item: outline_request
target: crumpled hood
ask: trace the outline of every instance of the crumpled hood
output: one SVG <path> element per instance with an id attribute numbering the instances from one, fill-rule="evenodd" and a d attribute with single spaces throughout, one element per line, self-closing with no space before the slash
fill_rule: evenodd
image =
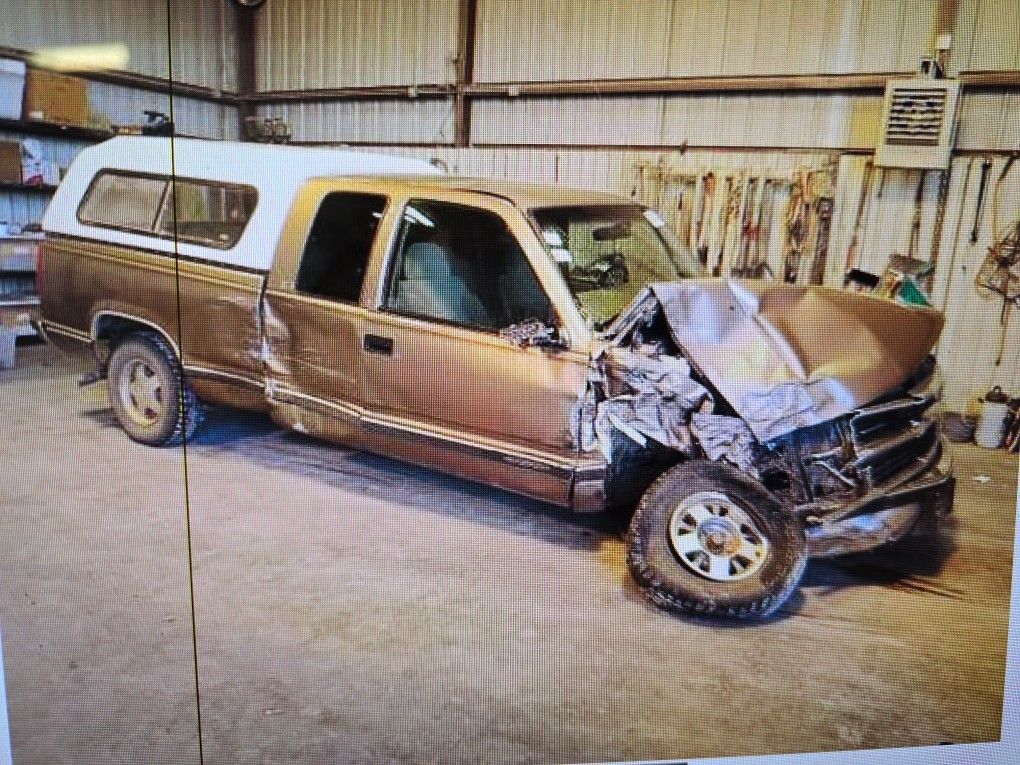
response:
<path id="1" fill-rule="evenodd" d="M 868 403 L 907 381 L 936 344 L 944 322 L 942 314 L 932 309 L 905 306 L 873 297 L 824 287 L 801 287 L 771 282 L 727 279 L 700 279 L 650 285 L 633 303 L 638 308 L 653 296 L 660 305 L 676 343 L 688 358 L 729 402 L 761 442 L 772 440 L 793 430 L 827 421 Z"/>

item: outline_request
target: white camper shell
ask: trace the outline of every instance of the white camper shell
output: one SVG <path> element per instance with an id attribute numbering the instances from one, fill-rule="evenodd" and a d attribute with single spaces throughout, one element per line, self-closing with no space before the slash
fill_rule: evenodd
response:
<path id="1" fill-rule="evenodd" d="M 427 161 L 338 149 L 309 148 L 183 138 L 119 136 L 82 151 L 73 162 L 47 209 L 41 226 L 48 235 L 66 235 L 131 247 L 158 251 L 260 271 L 268 271 L 288 212 L 297 190 L 310 179 L 340 176 L 423 176 L 440 174 L 437 169 Z M 102 173 L 116 173 L 131 177 L 164 177 L 179 182 L 189 181 L 222 183 L 254 190 L 256 204 L 239 237 L 224 248 L 178 239 L 95 223 L 81 213 L 91 185 Z M 165 194 L 159 207 L 171 204 L 170 194 Z"/>

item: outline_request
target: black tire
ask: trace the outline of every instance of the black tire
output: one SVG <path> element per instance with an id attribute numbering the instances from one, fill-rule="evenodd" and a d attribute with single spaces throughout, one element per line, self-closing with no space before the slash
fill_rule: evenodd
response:
<path id="1" fill-rule="evenodd" d="M 766 618 L 782 606 L 795 591 L 807 565 L 805 534 L 800 520 L 784 510 L 777 499 L 757 481 L 727 464 L 694 460 L 674 466 L 649 487 L 634 514 L 628 534 L 628 566 L 649 600 L 668 611 L 740 619 Z M 734 578 L 725 580 L 709 578 L 708 568 L 714 558 L 698 548 L 687 554 L 684 561 L 672 542 L 671 529 L 675 511 L 680 513 L 678 531 L 690 529 L 693 516 L 678 508 L 690 506 L 696 508 L 711 505 L 708 496 L 721 495 L 730 502 L 714 509 L 722 515 L 724 530 L 740 529 L 737 536 L 714 536 L 713 543 L 727 539 L 737 546 L 744 540 L 758 540 L 758 546 L 748 543 L 758 553 L 754 559 L 739 556 L 725 566 L 728 574 L 717 568 L 713 573 Z M 689 531 L 680 541 L 706 538 Z M 717 560 L 725 561 L 730 547 Z M 700 575 L 693 569 L 705 567 Z M 746 520 L 754 523 L 749 530 Z"/>
<path id="2" fill-rule="evenodd" d="M 129 335 L 118 344 L 111 355 L 108 367 L 109 398 L 118 420 L 129 437 L 138 442 L 153 446 L 176 445 L 193 436 L 202 419 L 202 409 L 195 394 L 184 378 L 173 349 L 163 337 L 153 332 L 140 332 Z M 145 396 L 133 387 L 133 383 L 139 387 L 152 387 Z"/>

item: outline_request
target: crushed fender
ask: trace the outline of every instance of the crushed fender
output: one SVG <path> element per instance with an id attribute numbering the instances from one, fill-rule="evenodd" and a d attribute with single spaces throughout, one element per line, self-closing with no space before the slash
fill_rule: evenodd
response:
<path id="1" fill-rule="evenodd" d="M 582 450 L 590 451 L 598 447 L 608 461 L 612 462 L 612 432 L 617 430 L 644 447 L 650 438 L 666 447 L 689 456 L 696 451 L 690 427 L 691 413 L 703 407 L 711 408 L 712 400 L 707 389 L 691 377 L 691 368 L 684 358 L 653 354 L 620 347 L 609 347 L 596 360 L 589 379 L 588 391 L 575 412 Z"/>
<path id="2" fill-rule="evenodd" d="M 703 413 L 693 413 L 691 427 L 706 455 L 713 460 L 724 460 L 738 467 L 745 472 L 756 477 L 758 472 L 753 458 L 758 441 L 748 426 L 740 418 Z"/>

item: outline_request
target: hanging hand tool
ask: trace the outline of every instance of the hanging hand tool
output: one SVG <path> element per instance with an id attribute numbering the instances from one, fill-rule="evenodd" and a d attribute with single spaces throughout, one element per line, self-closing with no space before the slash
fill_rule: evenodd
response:
<path id="1" fill-rule="evenodd" d="M 741 182 L 737 187 L 739 196 L 733 201 L 733 216 L 730 224 L 728 242 L 722 266 L 722 272 L 728 275 L 733 275 L 733 267 L 737 265 L 744 245 L 744 224 L 748 214 L 748 209 L 751 205 L 751 185 L 753 181 L 750 173 L 741 172 Z"/>
<path id="2" fill-rule="evenodd" d="M 646 168 L 645 163 L 642 161 L 636 164 L 637 176 L 637 182 L 631 191 L 631 197 L 636 198 L 642 201 L 646 200 L 644 177 Z"/>
<path id="3" fill-rule="evenodd" d="M 856 210 L 851 240 L 847 250 L 845 266 L 845 274 L 857 267 L 857 250 L 865 209 L 870 193 L 874 177 L 875 166 L 872 160 L 868 159 L 865 165 L 859 198 Z"/>
<path id="4" fill-rule="evenodd" d="M 982 216 L 984 199 L 987 183 L 988 175 L 992 165 L 992 161 L 987 157 L 982 164 L 977 201 L 970 241 L 971 244 L 976 244 L 978 240 L 978 234 Z"/>
<path id="5" fill-rule="evenodd" d="M 737 195 L 739 186 L 738 176 L 727 176 L 726 183 L 726 191 L 721 201 L 722 208 L 721 213 L 721 225 L 718 231 L 719 238 L 716 252 L 715 263 L 712 270 L 712 275 L 717 277 L 722 276 L 723 268 L 723 263 L 727 248 L 732 218 L 736 212 L 739 201 Z"/>
<path id="6" fill-rule="evenodd" d="M 649 166 L 649 175 L 652 181 L 652 186 L 651 193 L 645 197 L 645 201 L 653 208 L 662 211 L 666 207 L 663 203 L 663 196 L 668 182 L 669 172 L 664 156 L 660 154 L 655 164 Z"/>
<path id="7" fill-rule="evenodd" d="M 957 215 L 956 224 L 954 229 L 953 242 L 945 289 L 940 307 L 943 312 L 946 308 L 953 280 L 958 250 L 960 234 L 962 227 L 964 212 L 974 160 L 970 158 L 967 165 L 960 195 L 960 205 Z"/>
<path id="8" fill-rule="evenodd" d="M 942 235 L 952 170 L 952 163 L 948 167 L 940 172 L 935 220 L 933 226 L 932 238 L 929 259 L 931 270 L 925 279 L 923 285 L 926 291 L 931 294 L 934 277 L 940 256 Z"/>
<path id="9" fill-rule="evenodd" d="M 756 256 L 753 274 L 754 278 L 762 278 L 767 274 L 770 278 L 775 279 L 775 274 L 769 263 L 770 252 L 779 251 L 781 239 L 780 227 L 774 225 L 776 202 L 779 193 L 778 180 L 769 178 L 764 193 L 761 222 L 759 226 L 759 238 L 756 247 Z"/>
<path id="10" fill-rule="evenodd" d="M 695 184 L 694 197 L 690 207 L 691 223 L 688 233 L 687 245 L 692 252 L 697 252 L 700 229 L 704 214 L 705 192 L 705 173 L 699 173 L 696 177 Z"/>
<path id="11" fill-rule="evenodd" d="M 1000 316 L 1000 338 L 995 365 L 1000 366 L 1005 350 L 1005 345 L 1009 327 L 1011 309 L 1015 301 L 1020 300 L 1020 294 L 1011 296 L 1008 289 L 1003 291 L 1003 304 Z M 997 179 L 992 200 L 992 213 L 993 235 L 997 235 L 998 230 L 1000 191 L 1007 176 L 1020 155 L 1020 151 L 1015 151 L 1008 157 Z M 1014 267 L 1020 260 L 1020 241 L 1013 241 L 1014 251 L 1012 261 Z M 1015 239 L 1020 240 L 1020 223 L 1017 227 L 1018 235 Z M 1002 264 L 1002 257 L 998 261 Z M 1011 270 L 1008 265 L 1006 270 Z M 1007 242 L 1010 237 L 1006 237 Z"/>
<path id="12" fill-rule="evenodd" d="M 756 237 L 756 221 L 762 181 L 758 177 L 749 179 L 745 187 L 745 197 L 742 202 L 742 212 L 739 222 L 739 247 L 734 265 L 731 270 L 731 275 L 744 278 L 748 276 L 748 263 L 753 242 Z"/>
<path id="13" fill-rule="evenodd" d="M 699 176 L 684 175 L 678 176 L 678 190 L 674 210 L 677 217 L 677 222 L 674 229 L 682 241 L 690 241 L 694 222 L 693 218 L 695 201 Z"/>
<path id="14" fill-rule="evenodd" d="M 700 262 L 705 268 L 708 264 L 709 248 L 709 237 L 713 222 L 715 210 L 715 194 L 717 185 L 715 175 L 710 171 L 704 175 L 703 182 L 702 204 L 696 227 L 696 251 Z"/>
<path id="15" fill-rule="evenodd" d="M 809 232 L 810 223 L 809 216 L 811 204 L 810 175 L 807 171 L 797 170 L 793 181 L 785 218 L 786 243 L 783 267 L 783 280 L 788 283 L 796 283 L 799 277 L 801 261 Z"/>
<path id="16" fill-rule="evenodd" d="M 824 283 L 825 271 L 827 261 L 829 241 L 834 200 L 829 197 L 820 197 L 817 201 L 815 208 L 816 217 L 818 222 L 815 239 L 815 249 L 810 276 L 810 283 L 820 285 Z"/>
<path id="17" fill-rule="evenodd" d="M 916 258 L 916 250 L 919 240 L 924 197 L 924 189 L 927 178 L 927 170 L 921 169 L 917 188 L 915 192 L 914 205 L 907 251 L 907 257 Z"/>
<path id="18" fill-rule="evenodd" d="M 742 228 L 742 246 L 737 268 L 734 269 L 734 275 L 746 278 L 751 277 L 756 278 L 760 277 L 757 264 L 764 202 L 766 190 L 769 182 L 768 178 L 753 178 L 751 186 L 751 199 L 747 207 L 745 218 Z"/>
<path id="19" fill-rule="evenodd" d="M 761 278 L 763 258 L 761 257 L 762 235 L 764 229 L 766 204 L 771 180 L 764 176 L 761 180 L 754 225 L 754 236 L 749 257 L 748 267 L 748 275 L 754 278 Z"/>

